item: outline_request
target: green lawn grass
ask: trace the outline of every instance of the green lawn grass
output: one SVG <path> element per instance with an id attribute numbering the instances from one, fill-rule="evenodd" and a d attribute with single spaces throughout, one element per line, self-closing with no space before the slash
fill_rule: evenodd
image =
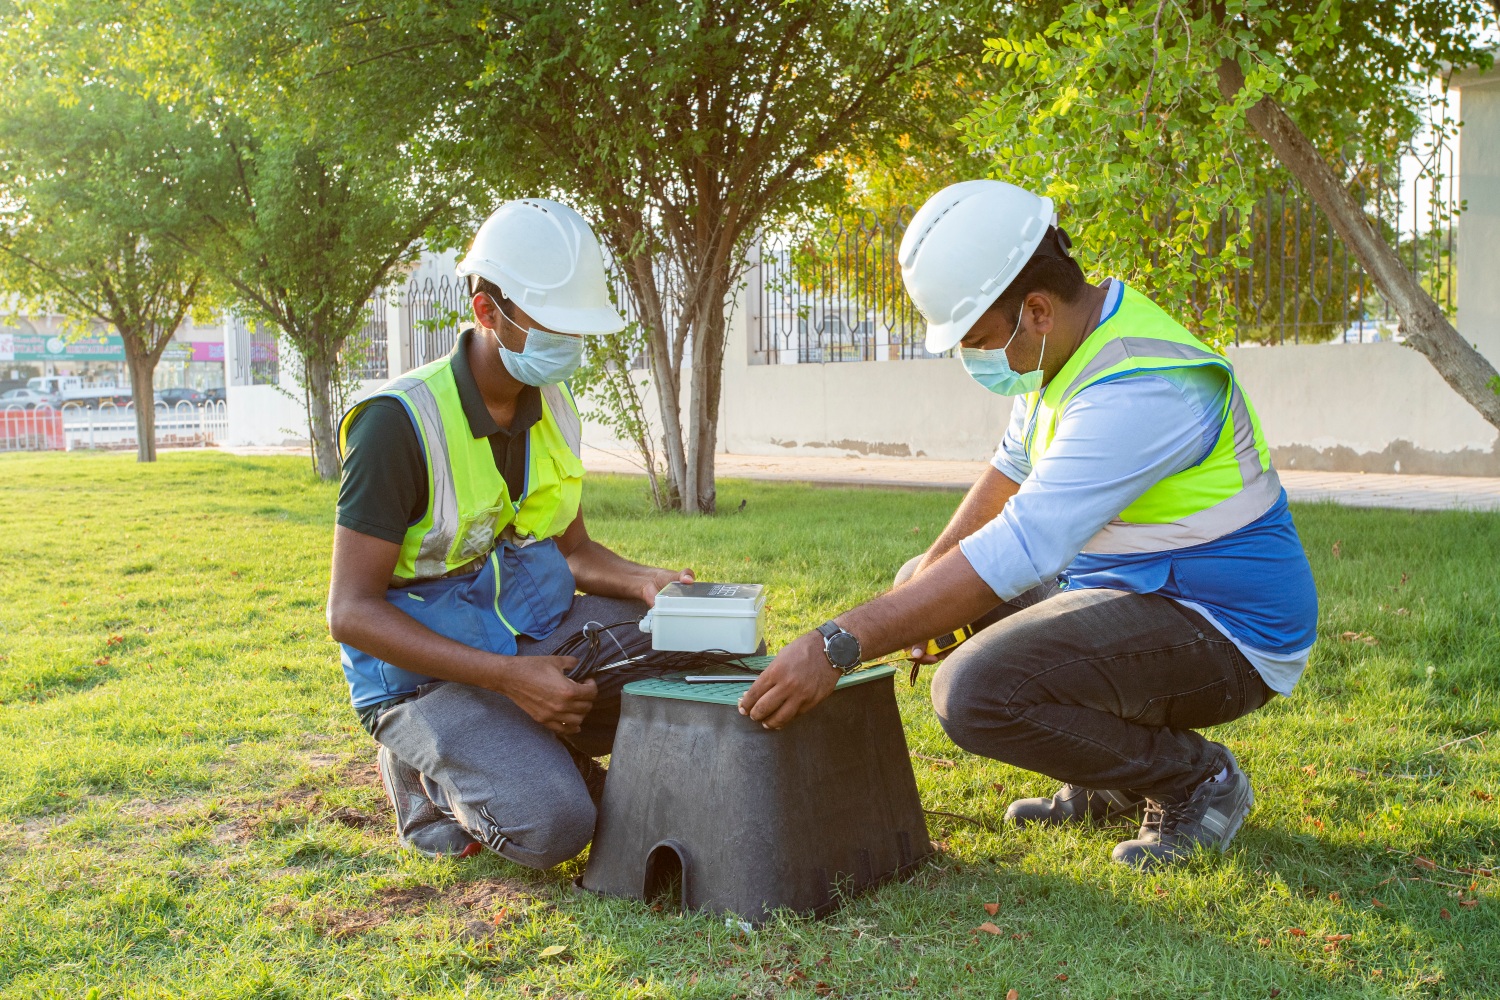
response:
<path id="1" fill-rule="evenodd" d="M 1213 733 L 1230 744 L 1257 785 L 1257 808 L 1228 854 L 1148 877 L 1111 865 L 1108 852 L 1126 829 L 1013 832 L 934 815 L 929 829 L 942 851 L 911 877 L 860 898 L 822 922 L 786 917 L 746 936 L 715 920 L 574 893 L 580 862 L 537 874 L 491 857 L 430 861 L 398 850 L 373 766 L 374 745 L 356 724 L 322 615 L 335 488 L 312 480 L 304 460 L 170 453 L 152 467 L 117 456 L 0 456 L 0 974 L 3 997 L 619 997 L 838 996 L 1101 997 L 1500 997 L 1500 900 L 1486 871 L 1500 861 L 1500 682 L 1500 515 L 1296 508 L 1322 594 L 1320 641 L 1298 694 Z M 587 485 L 586 508 L 592 533 L 636 560 L 695 567 L 700 578 L 768 583 L 772 647 L 885 586 L 900 562 L 932 541 L 958 495 L 722 482 L 721 507 L 744 511 L 697 520 L 646 511 L 639 480 L 600 478 Z M 957 751 L 935 724 L 923 683 L 899 692 L 924 805 L 995 825 L 1010 797 L 1051 791 L 1053 781 Z"/>

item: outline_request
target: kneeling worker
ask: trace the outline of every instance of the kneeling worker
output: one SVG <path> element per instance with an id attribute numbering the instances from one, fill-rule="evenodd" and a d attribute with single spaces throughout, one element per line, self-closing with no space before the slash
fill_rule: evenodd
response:
<path id="1" fill-rule="evenodd" d="M 965 370 L 986 389 L 1015 399 L 1008 430 L 992 463 L 927 553 L 904 566 L 894 589 L 787 645 L 741 700 L 741 710 L 774 730 L 829 696 L 842 670 L 903 648 L 931 663 L 917 643 L 972 623 L 976 635 L 949 654 L 932 681 L 932 701 L 946 733 L 966 750 L 1065 781 L 1054 797 L 1013 802 L 1006 815 L 1012 822 L 1068 823 L 1143 812 L 1139 835 L 1115 847 L 1114 860 L 1144 868 L 1181 859 L 1198 847 L 1225 848 L 1252 808 L 1252 786 L 1228 748 L 1194 731 L 1245 715 L 1296 685 L 1314 641 L 1318 605 L 1313 580 L 1254 410 L 1225 358 L 1205 346 L 1145 296 L 1115 279 L 1089 285 L 1055 222 L 1050 200 L 998 181 L 970 181 L 943 189 L 917 212 L 903 238 L 899 254 L 907 290 L 928 322 L 926 347 L 935 354 L 958 346 Z"/>
<path id="2" fill-rule="evenodd" d="M 429 855 L 469 855 L 485 845 L 517 863 L 543 869 L 574 857 L 592 838 L 601 770 L 592 758 L 609 753 L 619 709 L 620 672 L 578 682 L 566 676 L 578 660 L 551 653 L 586 624 L 639 619 L 662 587 L 693 575 L 631 563 L 589 538 L 581 510 L 580 416 L 566 382 L 582 361 L 582 336 L 619 331 L 625 324 L 609 301 L 601 252 L 592 230 L 574 210 L 551 201 L 525 200 L 506 203 L 483 224 L 457 273 L 469 279 L 476 330 L 464 330 L 451 354 L 392 381 L 347 413 L 339 431 L 344 463 L 335 534 L 328 617 L 361 722 L 379 743 L 378 764 L 403 844 Z"/>

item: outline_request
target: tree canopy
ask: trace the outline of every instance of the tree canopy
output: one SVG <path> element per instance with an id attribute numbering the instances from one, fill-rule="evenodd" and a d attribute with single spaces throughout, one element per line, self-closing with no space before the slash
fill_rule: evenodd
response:
<path id="1" fill-rule="evenodd" d="M 1098 4 L 1046 2 L 1027 8 L 1004 35 L 989 40 L 989 58 L 1007 71 L 1005 83 L 961 122 L 970 143 L 994 156 L 994 175 L 1043 190 L 1064 205 L 1079 251 L 1099 269 L 1142 282 L 1167 304 L 1194 315 L 1201 330 L 1222 330 L 1235 320 L 1224 280 L 1244 265 L 1251 203 L 1279 176 L 1293 176 L 1317 203 L 1400 316 L 1408 341 L 1426 354 L 1450 383 L 1493 422 L 1500 424 L 1500 398 L 1483 386 L 1495 372 L 1456 332 L 1370 220 L 1370 174 L 1399 158 L 1427 111 L 1427 83 L 1456 66 L 1489 63 L 1491 8 L 1479 0 L 1106 0 Z M 1210 239 L 1217 226 L 1228 239 Z"/>
<path id="2" fill-rule="evenodd" d="M 0 150 L 0 280 L 24 308 L 56 311 L 76 322 L 97 321 L 113 327 L 123 340 L 131 377 L 140 461 L 155 459 L 153 373 L 166 344 L 208 286 L 204 267 L 175 238 L 193 228 L 184 204 L 194 185 L 213 172 L 218 153 L 216 141 L 182 106 L 145 95 L 120 74 L 74 75 L 74 60 L 104 57 L 108 34 L 74 35 L 49 17 L 25 18 L 12 6 L 0 20 Z"/>
<path id="3" fill-rule="evenodd" d="M 556 194 L 592 215 L 625 280 L 648 343 L 671 486 L 687 510 L 713 510 L 713 465 L 727 306 L 753 233 L 760 227 L 843 196 L 845 155 L 889 148 L 923 116 L 924 76 L 939 66 L 977 65 L 986 7 L 970 3 L 906 0 L 875 6 L 860 2 L 788 3 L 521 0 L 503 4 L 463 0 L 440 7 L 414 0 L 376 0 L 356 10 L 324 11 L 313 61 L 323 71 L 381 65 L 382 86 L 402 86 L 414 101 L 440 114 L 446 132 L 463 138 L 454 148 L 491 195 Z M 684 421 L 679 403 L 686 388 L 689 414 Z"/>

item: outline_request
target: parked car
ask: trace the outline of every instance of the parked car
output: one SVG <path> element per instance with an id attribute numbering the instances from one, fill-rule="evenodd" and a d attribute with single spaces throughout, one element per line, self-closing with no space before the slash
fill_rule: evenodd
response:
<path id="1" fill-rule="evenodd" d="M 207 402 L 213 402 L 222 403 L 226 402 L 226 391 L 224 387 L 220 386 L 202 390 L 203 399 Z"/>
<path id="2" fill-rule="evenodd" d="M 16 388 L 0 394 L 0 411 L 13 407 L 20 407 L 30 410 L 38 407 L 61 408 L 61 399 L 57 395 L 42 392 L 28 388 Z"/>
<path id="3" fill-rule="evenodd" d="M 197 390 L 188 388 L 177 387 L 159 390 L 155 392 L 155 401 L 159 404 L 164 404 L 169 407 L 175 407 L 178 403 L 186 402 L 196 406 L 205 402 L 204 394 Z"/>

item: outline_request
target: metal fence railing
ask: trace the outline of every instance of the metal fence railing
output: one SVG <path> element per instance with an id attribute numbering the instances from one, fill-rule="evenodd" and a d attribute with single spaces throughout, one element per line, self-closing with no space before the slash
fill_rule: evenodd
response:
<path id="1" fill-rule="evenodd" d="M 835 219 L 831 225 L 803 227 L 800 231 L 765 235 L 751 263 L 750 283 L 753 353 L 760 363 L 805 363 L 932 358 L 922 345 L 925 323 L 904 291 L 897 256 L 899 241 L 913 210 L 905 207 L 887 217 L 864 215 L 851 219 Z"/>
<path id="2" fill-rule="evenodd" d="M 88 449 L 134 449 L 137 445 L 134 404 L 119 406 L 109 402 L 97 407 L 67 402 L 60 409 L 43 406 L 32 408 L 10 406 L 0 412 L 0 452 L 19 451 L 54 451 Z M 155 439 L 158 448 L 188 447 L 217 445 L 225 439 L 228 429 L 227 404 L 219 401 L 196 405 L 184 401 L 172 406 L 158 402 L 155 409 Z"/>
<path id="3" fill-rule="evenodd" d="M 461 280 L 444 275 L 435 280 L 429 277 L 408 282 L 401 291 L 402 315 L 410 334 L 411 366 L 415 368 L 450 353 L 456 342 L 461 323 L 468 315 L 468 298 L 465 286 Z"/>
<path id="4" fill-rule="evenodd" d="M 750 273 L 751 351 L 758 363 L 807 363 L 925 358 L 923 323 L 902 287 L 897 250 L 911 211 L 906 208 L 887 217 L 861 216 L 764 236 Z M 1396 315 L 1318 208 L 1290 182 L 1262 196 L 1247 220 L 1249 265 L 1222 285 L 1194 288 L 1188 305 L 1201 317 L 1210 299 L 1233 304 L 1239 320 L 1229 339 L 1235 345 L 1399 340 Z M 1394 166 L 1345 165 L 1350 190 L 1365 207 L 1370 222 L 1451 317 L 1455 309 L 1457 187 L 1454 150 L 1438 142 L 1424 151 L 1409 148 Z M 1215 253 L 1239 223 L 1225 217 L 1210 236 L 1208 250 Z"/>
<path id="5" fill-rule="evenodd" d="M 385 289 L 377 289 L 366 304 L 366 320 L 363 326 L 345 345 L 344 354 L 351 376 L 363 380 L 382 380 L 389 377 L 388 328 L 387 298 Z"/>

